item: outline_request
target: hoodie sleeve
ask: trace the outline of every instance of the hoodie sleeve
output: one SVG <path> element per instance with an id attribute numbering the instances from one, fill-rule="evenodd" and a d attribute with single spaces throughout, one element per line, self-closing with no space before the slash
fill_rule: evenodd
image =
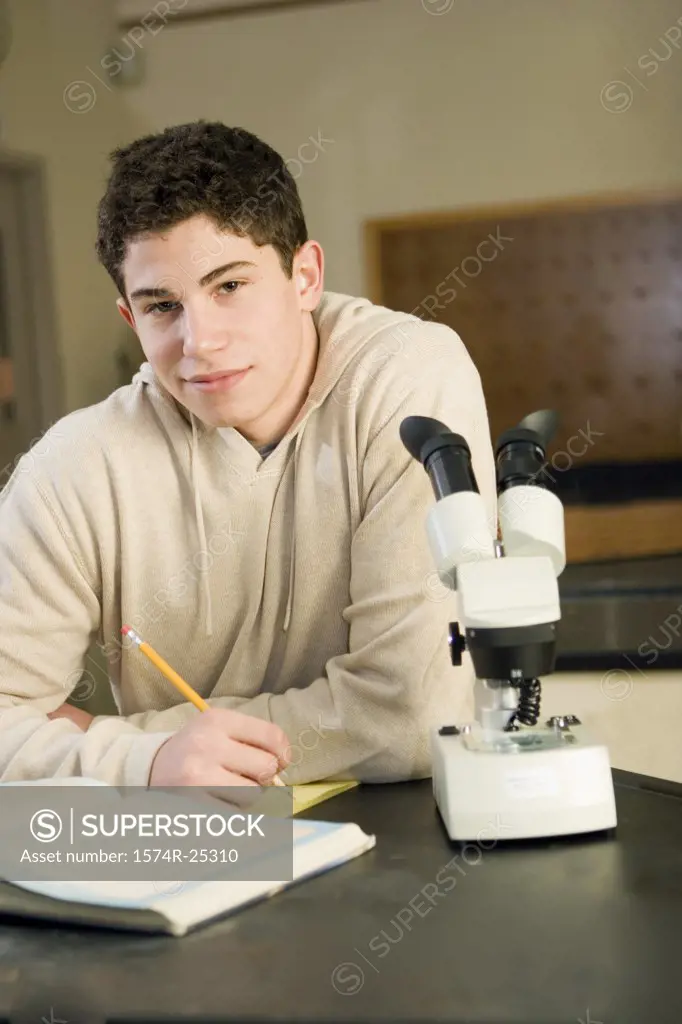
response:
<path id="1" fill-rule="evenodd" d="M 167 737 L 164 733 L 147 734 L 117 717 L 99 719 L 85 734 L 67 719 L 49 720 L 47 714 L 62 705 L 81 679 L 89 646 L 99 627 L 100 611 L 96 573 L 88 569 L 63 516 L 59 514 L 38 478 L 42 475 L 30 453 L 21 460 L 0 498 L 0 782 L 56 777 L 87 776 L 115 785 L 146 785 L 155 752 Z"/>
<path id="2" fill-rule="evenodd" d="M 469 439 L 475 475 L 488 510 L 491 532 L 496 533 L 496 499 L 494 465 L 486 408 L 479 375 L 469 357 L 453 359 L 452 350 L 458 339 L 450 333 L 447 363 L 428 359 L 416 372 L 398 375 L 409 382 L 407 395 L 394 378 L 371 415 L 374 428 L 359 469 L 363 516 L 352 540 L 350 603 L 344 614 L 349 626 L 349 651 L 329 660 L 324 675 L 279 694 L 264 693 L 250 699 L 218 698 L 208 703 L 233 708 L 277 723 L 288 736 L 291 746 L 291 766 L 281 776 L 290 785 L 328 778 L 354 778 L 371 783 L 431 775 L 429 727 L 457 720 L 472 709 L 474 676 L 466 655 L 462 668 L 452 667 L 448 639 L 449 622 L 457 618 L 457 596 L 438 581 L 426 534 L 426 516 L 435 499 L 426 472 L 406 451 L 399 437 L 400 422 L 407 415 L 432 416 Z M 179 727 L 194 711 L 188 704 L 163 712 L 142 713 L 146 728 Z"/>

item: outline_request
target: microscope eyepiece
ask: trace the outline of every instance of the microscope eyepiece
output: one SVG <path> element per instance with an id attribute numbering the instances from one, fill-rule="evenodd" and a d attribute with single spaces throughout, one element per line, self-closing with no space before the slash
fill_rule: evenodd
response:
<path id="1" fill-rule="evenodd" d="M 547 487 L 547 481 L 540 477 L 546 462 L 546 454 L 542 439 L 535 431 L 519 427 L 504 432 L 497 441 L 495 455 L 497 474 L 497 489 L 499 494 L 512 487 L 524 485 Z"/>
<path id="2" fill-rule="evenodd" d="M 401 440 L 410 454 L 415 460 L 424 463 L 422 452 L 426 442 L 439 439 L 441 435 L 449 433 L 449 428 L 441 422 L 431 417 L 417 416 L 409 416 L 402 420 L 399 430 Z"/>
<path id="3" fill-rule="evenodd" d="M 422 463 L 430 479 L 436 499 L 439 500 L 451 494 L 464 491 L 479 492 L 471 461 L 471 452 L 466 439 L 461 435 L 452 432 L 441 422 L 427 417 L 411 416 L 403 420 L 400 427 L 400 435 L 404 445 L 413 457 Z"/>

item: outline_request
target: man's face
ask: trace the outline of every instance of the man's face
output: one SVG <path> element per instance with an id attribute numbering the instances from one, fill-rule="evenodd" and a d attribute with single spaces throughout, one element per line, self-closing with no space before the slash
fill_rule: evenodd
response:
<path id="1" fill-rule="evenodd" d="M 118 303 L 121 313 L 137 333 L 145 355 L 165 389 L 198 418 L 212 426 L 233 426 L 256 444 L 265 443 L 287 429 L 305 399 L 314 366 L 312 313 L 322 294 L 322 251 L 316 242 L 307 242 L 296 254 L 291 280 L 284 274 L 277 251 L 270 245 L 258 247 L 250 239 L 219 231 L 207 216 L 194 216 L 164 233 L 129 242 L 122 270 L 130 309 L 121 298 Z"/>

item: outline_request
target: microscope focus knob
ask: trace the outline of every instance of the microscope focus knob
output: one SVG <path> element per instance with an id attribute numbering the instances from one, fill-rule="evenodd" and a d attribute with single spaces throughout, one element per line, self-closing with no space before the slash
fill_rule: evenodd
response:
<path id="1" fill-rule="evenodd" d="M 462 655 L 466 647 L 466 642 L 465 637 L 460 633 L 459 624 L 456 622 L 449 625 L 449 639 L 451 655 L 451 659 L 453 666 L 461 666 L 462 662 Z"/>
<path id="2" fill-rule="evenodd" d="M 549 728 L 557 728 L 563 731 L 568 729 L 573 725 L 580 725 L 581 723 L 579 719 L 574 715 L 565 715 L 561 716 L 553 716 L 546 723 Z"/>

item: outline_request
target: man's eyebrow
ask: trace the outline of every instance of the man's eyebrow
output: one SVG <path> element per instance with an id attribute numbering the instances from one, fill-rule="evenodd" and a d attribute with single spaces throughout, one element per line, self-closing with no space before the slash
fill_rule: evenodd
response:
<path id="1" fill-rule="evenodd" d="M 199 280 L 200 287 L 203 287 L 210 283 L 216 278 L 226 272 L 238 269 L 253 268 L 257 266 L 253 261 L 240 260 L 233 261 L 215 268 Z"/>
<path id="2" fill-rule="evenodd" d="M 215 268 L 201 278 L 199 282 L 200 287 L 204 287 L 222 274 L 233 270 L 249 268 L 253 268 L 257 265 L 251 261 L 241 260 L 230 262 Z M 130 294 L 130 301 L 140 298 L 164 299 L 173 293 L 164 288 L 152 287 L 137 289 Z"/>

